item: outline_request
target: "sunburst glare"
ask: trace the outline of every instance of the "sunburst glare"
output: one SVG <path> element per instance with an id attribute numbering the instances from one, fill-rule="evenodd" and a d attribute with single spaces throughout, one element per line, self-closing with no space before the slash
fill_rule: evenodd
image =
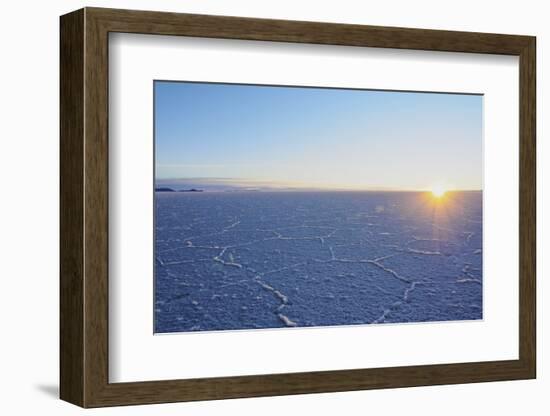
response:
<path id="1" fill-rule="evenodd" d="M 447 191 L 444 186 L 440 184 L 435 184 L 437 185 L 432 186 L 430 190 L 432 194 L 435 198 L 441 198 L 445 195 Z"/>

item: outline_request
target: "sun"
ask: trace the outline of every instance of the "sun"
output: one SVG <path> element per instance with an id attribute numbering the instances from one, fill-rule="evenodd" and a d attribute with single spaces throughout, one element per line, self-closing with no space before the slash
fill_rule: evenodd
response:
<path id="1" fill-rule="evenodd" d="M 446 194 L 447 190 L 441 185 L 433 185 L 430 190 L 432 194 L 435 198 L 441 198 Z"/>

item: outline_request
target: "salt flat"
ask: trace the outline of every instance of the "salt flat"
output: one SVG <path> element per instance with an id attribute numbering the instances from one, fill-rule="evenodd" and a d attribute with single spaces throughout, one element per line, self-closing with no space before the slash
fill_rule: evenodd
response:
<path id="1" fill-rule="evenodd" d="M 415 192 L 325 192 L 318 191 L 263 192 L 204 192 L 198 193 L 156 192 L 155 197 L 155 329 L 156 333 L 361 324 L 372 324 L 482 319 L 482 192 L 451 192 L 439 200 L 427 193 Z"/>

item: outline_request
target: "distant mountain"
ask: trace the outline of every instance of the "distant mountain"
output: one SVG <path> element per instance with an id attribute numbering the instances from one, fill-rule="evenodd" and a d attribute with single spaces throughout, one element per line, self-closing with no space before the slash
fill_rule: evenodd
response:
<path id="1" fill-rule="evenodd" d="M 190 189 L 181 189 L 176 191 L 175 189 L 168 187 L 157 187 L 156 189 L 155 187 L 155 192 L 203 192 L 203 190 L 201 189 L 192 188 Z"/>

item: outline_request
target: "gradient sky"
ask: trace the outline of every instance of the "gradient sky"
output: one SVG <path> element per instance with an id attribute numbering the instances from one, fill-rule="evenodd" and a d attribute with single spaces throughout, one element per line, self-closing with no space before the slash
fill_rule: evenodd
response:
<path id="1" fill-rule="evenodd" d="M 396 92 L 381 91 L 261 86 L 155 81 L 155 167 L 157 179 L 203 178 L 229 179 L 233 183 L 247 185 L 251 184 L 325 188 L 419 190 L 428 189 L 437 184 L 453 189 L 482 189 L 482 95 L 470 95 Z"/>

